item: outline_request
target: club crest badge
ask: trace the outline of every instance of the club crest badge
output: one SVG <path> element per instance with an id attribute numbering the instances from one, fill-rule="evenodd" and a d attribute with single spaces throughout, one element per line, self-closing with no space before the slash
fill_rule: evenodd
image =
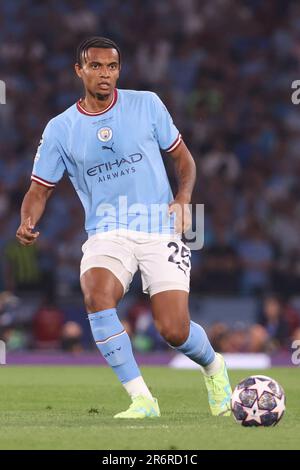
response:
<path id="1" fill-rule="evenodd" d="M 108 127 L 103 127 L 98 130 L 97 135 L 98 139 L 102 142 L 108 142 L 112 137 L 112 129 Z"/>

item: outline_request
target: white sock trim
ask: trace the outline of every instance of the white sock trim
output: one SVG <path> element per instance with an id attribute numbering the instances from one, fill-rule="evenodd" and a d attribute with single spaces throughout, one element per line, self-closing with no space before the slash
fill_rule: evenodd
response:
<path id="1" fill-rule="evenodd" d="M 221 356 L 217 353 L 216 352 L 214 360 L 208 365 L 202 368 L 203 373 L 208 376 L 212 376 L 216 374 L 220 369 L 222 364 Z"/>
<path id="2" fill-rule="evenodd" d="M 153 400 L 154 400 L 152 395 L 147 386 L 142 376 L 140 376 L 124 384 L 123 385 L 129 395 L 132 399 L 140 395 L 145 396 Z"/>

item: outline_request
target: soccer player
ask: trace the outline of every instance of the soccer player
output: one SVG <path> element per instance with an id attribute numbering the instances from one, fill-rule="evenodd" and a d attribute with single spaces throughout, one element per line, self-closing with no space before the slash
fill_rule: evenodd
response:
<path id="1" fill-rule="evenodd" d="M 208 392 L 210 409 L 213 415 L 229 415 L 231 390 L 223 357 L 214 351 L 202 327 L 190 320 L 188 305 L 190 265 L 190 250 L 181 240 L 182 234 L 191 223 L 188 206 L 195 181 L 195 163 L 164 105 L 154 92 L 116 89 L 116 85 L 121 69 L 121 55 L 119 47 L 107 38 L 91 37 L 78 46 L 75 71 L 84 84 L 85 96 L 61 114 L 50 120 L 45 129 L 35 157 L 30 187 L 23 200 L 21 211 L 21 224 L 17 231 L 17 238 L 24 246 L 35 243 L 39 235 L 35 228 L 45 209 L 46 203 L 55 186 L 66 171 L 85 209 L 87 238 L 82 248 L 83 254 L 80 277 L 87 312 L 96 345 L 121 382 L 133 401 L 128 410 L 118 413 L 114 418 L 140 418 L 161 416 L 158 403 L 146 385 L 133 355 L 130 339 L 118 318 L 116 310 L 120 300 L 128 289 L 134 273 L 140 268 L 144 291 L 150 295 L 154 322 L 159 332 L 171 347 L 181 352 L 201 366 Z M 163 149 L 174 162 L 178 178 L 178 193 L 173 197 L 159 149 Z"/>

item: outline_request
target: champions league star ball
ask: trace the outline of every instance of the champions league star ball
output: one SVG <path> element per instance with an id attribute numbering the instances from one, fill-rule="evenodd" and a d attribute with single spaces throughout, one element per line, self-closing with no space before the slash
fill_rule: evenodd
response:
<path id="1" fill-rule="evenodd" d="M 236 422 L 245 426 L 273 426 L 277 424 L 283 416 L 285 409 L 285 395 L 281 386 L 273 379 L 269 377 L 260 375 L 251 376 L 241 381 L 234 389 L 231 399 L 231 408 Z"/>

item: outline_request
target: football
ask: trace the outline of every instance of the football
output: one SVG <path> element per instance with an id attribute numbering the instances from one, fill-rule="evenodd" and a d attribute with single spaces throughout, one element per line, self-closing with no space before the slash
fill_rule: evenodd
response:
<path id="1" fill-rule="evenodd" d="M 285 394 L 283 389 L 278 382 L 269 377 L 261 375 L 255 375 L 242 380 L 234 389 L 231 399 L 231 408 L 236 422 L 245 426 L 273 426 L 277 424 L 283 416 L 285 409 Z"/>

